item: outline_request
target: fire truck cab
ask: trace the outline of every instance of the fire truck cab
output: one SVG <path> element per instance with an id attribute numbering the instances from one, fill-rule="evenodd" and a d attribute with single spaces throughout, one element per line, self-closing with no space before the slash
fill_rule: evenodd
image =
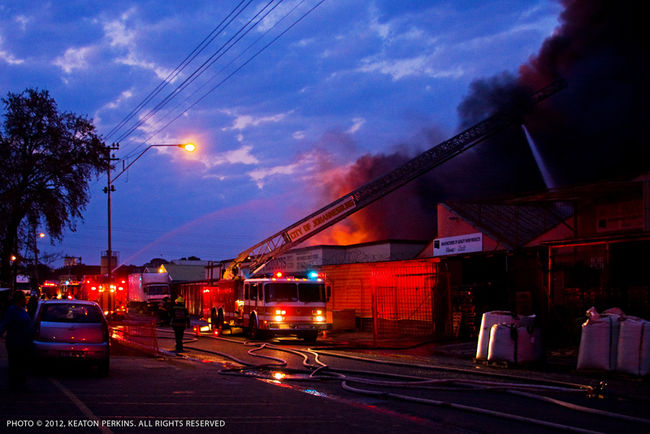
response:
<path id="1" fill-rule="evenodd" d="M 251 338 L 259 338 L 271 335 L 295 335 L 309 342 L 314 342 L 321 331 L 330 329 L 331 325 L 327 320 L 326 306 L 329 296 L 329 289 L 323 276 L 313 272 L 305 276 L 285 276 L 279 272 L 270 276 L 251 278 L 244 280 L 220 280 L 216 286 L 203 288 L 204 317 L 209 317 L 213 327 L 236 326 L 243 327 Z"/>

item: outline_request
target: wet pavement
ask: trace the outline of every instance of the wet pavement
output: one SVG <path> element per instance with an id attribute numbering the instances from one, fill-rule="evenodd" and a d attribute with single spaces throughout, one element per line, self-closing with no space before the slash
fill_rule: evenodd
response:
<path id="1" fill-rule="evenodd" d="M 580 371 L 576 370 L 578 354 L 578 346 L 546 350 L 542 361 L 534 363 L 516 365 L 503 362 L 476 361 L 477 340 L 435 342 L 410 339 L 376 339 L 371 332 L 334 332 L 330 331 L 321 336 L 314 345 L 305 345 L 291 338 L 269 340 L 272 344 L 315 349 L 322 354 L 331 353 L 413 366 L 438 367 L 484 373 L 498 376 L 524 378 L 537 381 L 560 382 L 583 385 L 592 387 L 596 393 L 650 401 L 650 377 L 637 377 L 616 372 L 594 371 Z M 182 356 L 187 359 L 204 362 L 208 360 L 221 360 L 229 364 L 233 362 L 194 348 L 201 348 L 190 342 Z M 160 328 L 159 338 L 160 352 L 174 358 L 172 334 L 165 336 L 165 328 Z M 186 332 L 186 339 L 192 340 L 193 334 L 189 328 Z M 235 330 L 233 336 L 242 339 L 241 330 Z M 231 335 L 226 330 L 222 337 L 227 338 Z M 205 324 L 199 321 L 193 321 L 193 325 Z M 264 341 L 255 341 L 261 345 Z"/>

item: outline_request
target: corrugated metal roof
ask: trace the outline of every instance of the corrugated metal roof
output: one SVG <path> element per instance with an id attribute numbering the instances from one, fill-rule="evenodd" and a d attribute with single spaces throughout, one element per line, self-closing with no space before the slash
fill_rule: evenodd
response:
<path id="1" fill-rule="evenodd" d="M 564 221 L 574 213 L 572 207 L 560 204 L 532 205 L 508 205 L 451 201 L 445 203 L 451 210 L 495 239 L 511 248 L 521 247 Z"/>

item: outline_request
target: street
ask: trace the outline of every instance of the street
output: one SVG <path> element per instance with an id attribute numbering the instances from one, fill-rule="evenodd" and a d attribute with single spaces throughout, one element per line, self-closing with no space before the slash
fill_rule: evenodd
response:
<path id="1" fill-rule="evenodd" d="M 93 370 L 63 367 L 56 370 L 50 369 L 31 377 L 24 392 L 13 394 L 7 392 L 6 377 L 6 354 L 0 361 L 0 374 L 2 378 L 2 432 L 119 432 L 123 431 L 138 432 L 157 430 L 172 432 L 188 430 L 200 432 L 324 432 L 357 430 L 425 432 L 436 426 L 430 422 L 362 405 L 353 405 L 271 385 L 265 382 L 240 377 L 219 375 L 214 367 L 187 361 L 123 355 L 113 356 L 110 375 L 106 378 L 95 378 Z"/>
<path id="2" fill-rule="evenodd" d="M 7 361 L 3 345 L 0 361 L 3 431 L 16 432 L 143 432 L 155 430 L 167 431 L 228 432 L 494 432 L 615 432 L 621 428 L 647 430 L 650 424 L 645 415 L 648 402 L 647 381 L 612 379 L 612 390 L 597 390 L 598 378 L 576 378 L 561 374 L 487 367 L 467 361 L 417 356 L 397 351 L 342 351 L 335 348 L 317 350 L 318 356 L 299 340 L 288 338 L 250 342 L 241 335 L 203 336 L 198 338 L 187 332 L 185 338 L 185 353 L 179 356 L 171 352 L 174 344 L 172 329 L 158 327 L 156 331 L 159 355 L 146 355 L 126 347 L 117 340 L 113 341 L 110 374 L 105 378 L 98 378 L 94 370 L 75 365 L 43 366 L 29 379 L 27 389 L 17 394 L 7 393 L 6 377 Z"/>

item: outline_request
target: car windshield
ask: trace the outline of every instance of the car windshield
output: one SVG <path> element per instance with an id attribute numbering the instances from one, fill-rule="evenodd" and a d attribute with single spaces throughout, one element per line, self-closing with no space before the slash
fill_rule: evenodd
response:
<path id="1" fill-rule="evenodd" d="M 306 303 L 313 302 L 318 302 L 323 301 L 322 298 L 324 284 L 320 283 L 300 283 L 298 287 L 299 296 L 299 300 Z"/>
<path id="2" fill-rule="evenodd" d="M 55 304 L 47 304 L 43 306 L 41 321 L 56 322 L 94 323 L 102 322 L 102 315 L 97 306 L 81 304 L 64 304 L 59 303 Z"/>
<path id="3" fill-rule="evenodd" d="M 297 288 L 295 283 L 269 283 L 265 285 L 265 301 L 269 302 L 282 301 L 298 301 L 297 292 Z"/>
<path id="4" fill-rule="evenodd" d="M 148 294 L 151 295 L 162 295 L 169 294 L 169 289 L 167 285 L 152 285 L 148 287 Z"/>

